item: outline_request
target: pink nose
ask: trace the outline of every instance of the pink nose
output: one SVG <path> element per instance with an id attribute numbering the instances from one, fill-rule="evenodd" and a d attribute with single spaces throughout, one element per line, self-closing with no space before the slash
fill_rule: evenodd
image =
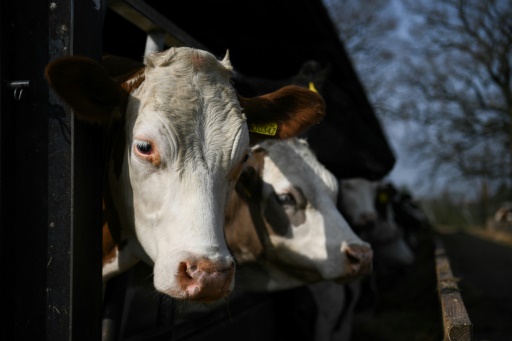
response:
<path id="1" fill-rule="evenodd" d="M 371 247 L 363 245 L 351 244 L 346 247 L 342 250 L 345 252 L 351 272 L 350 277 L 355 277 L 364 276 L 370 274 L 372 270 L 373 254 Z"/>
<path id="2" fill-rule="evenodd" d="M 184 261 L 179 264 L 177 277 L 181 287 L 187 294 L 187 299 L 192 301 L 207 302 L 215 301 L 224 297 L 230 292 L 229 288 L 234 276 L 235 265 L 233 261 L 225 264 L 202 258 L 198 260 L 190 260 Z"/>

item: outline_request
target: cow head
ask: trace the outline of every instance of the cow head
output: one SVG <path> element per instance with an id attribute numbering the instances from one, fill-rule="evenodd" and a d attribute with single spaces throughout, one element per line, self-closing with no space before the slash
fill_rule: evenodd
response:
<path id="1" fill-rule="evenodd" d="M 147 56 L 143 69 L 115 80 L 95 61 L 82 57 L 66 57 L 50 63 L 46 70 L 46 76 L 53 89 L 73 109 L 76 118 L 98 123 L 105 127 L 108 155 L 107 183 L 104 196 L 107 214 L 108 231 L 104 247 L 103 277 L 107 279 L 129 268 L 141 259 L 154 266 L 154 284 L 156 289 L 175 298 L 202 301 L 212 301 L 223 297 L 233 288 L 235 263 L 227 248 L 223 232 L 225 207 L 248 153 L 251 139 L 282 138 L 294 136 L 320 120 L 325 112 L 322 98 L 313 92 L 297 87 L 287 87 L 270 94 L 252 98 L 239 97 L 231 84 L 232 68 L 227 54 L 222 61 L 205 51 L 189 48 L 173 48 Z"/>
<path id="2" fill-rule="evenodd" d="M 375 263 L 390 265 L 407 265 L 412 263 L 414 259 L 413 252 L 405 240 L 401 229 L 395 222 L 392 201 L 392 197 L 393 193 L 385 191 L 379 181 L 371 181 L 361 178 L 353 178 L 340 180 L 340 190 L 338 203 L 340 210 L 360 237 L 371 244 L 375 254 Z"/>
<path id="3" fill-rule="evenodd" d="M 229 203 L 226 222 L 226 237 L 230 248 L 240 264 L 246 266 L 239 273 L 245 289 L 254 290 L 277 290 L 327 279 L 345 282 L 370 273 L 372 266 L 372 251 L 369 245 L 361 240 L 351 229 L 336 207 L 337 182 L 335 177 L 319 163 L 305 141 L 298 139 L 291 139 L 287 141 L 265 141 L 253 148 L 253 155 L 248 161 L 236 186 L 236 191 Z"/>

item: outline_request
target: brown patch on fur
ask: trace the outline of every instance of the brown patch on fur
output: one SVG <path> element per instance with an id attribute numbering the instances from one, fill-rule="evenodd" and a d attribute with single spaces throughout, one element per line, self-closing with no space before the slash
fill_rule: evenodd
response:
<path id="1" fill-rule="evenodd" d="M 102 251 L 103 249 L 102 256 L 102 264 L 103 266 L 108 263 L 112 262 L 114 258 L 115 260 L 117 249 L 118 251 L 117 244 L 112 237 L 107 222 L 104 222 L 103 227 L 103 238 Z"/>
<path id="2" fill-rule="evenodd" d="M 259 211 L 251 203 L 261 203 L 262 185 L 261 175 L 263 164 L 264 152 L 259 152 L 253 154 L 246 163 L 245 168 L 241 173 L 234 190 L 226 207 L 225 224 L 224 230 L 227 243 L 230 250 L 239 263 L 243 263 L 249 261 L 253 261 L 261 257 L 264 252 L 263 246 L 257 231 L 253 217 L 253 210 Z M 257 215 L 261 215 L 261 211 Z"/>
<path id="3" fill-rule="evenodd" d="M 105 201 L 103 199 L 103 216 L 102 239 L 102 259 L 103 259 L 102 263 L 103 267 L 106 263 L 109 263 L 116 257 L 117 243 L 113 238 L 109 228 L 105 213 L 106 207 Z"/>
<path id="4" fill-rule="evenodd" d="M 161 162 L 161 157 L 159 153 L 153 153 L 150 157 L 149 155 L 148 161 L 150 161 L 152 165 L 156 167 L 160 166 Z"/>
<path id="5" fill-rule="evenodd" d="M 195 70 L 197 70 L 201 68 L 204 64 L 205 62 L 205 58 L 197 51 L 193 51 L 192 55 L 191 62 L 194 67 Z"/>

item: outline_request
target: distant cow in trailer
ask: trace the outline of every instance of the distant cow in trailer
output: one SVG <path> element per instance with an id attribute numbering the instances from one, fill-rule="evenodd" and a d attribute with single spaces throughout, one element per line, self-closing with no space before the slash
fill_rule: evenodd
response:
<path id="1" fill-rule="evenodd" d="M 209 52 L 185 47 L 174 48 L 147 56 L 144 68 L 117 79 L 112 78 L 99 63 L 87 58 L 74 56 L 61 58 L 50 63 L 46 69 L 47 80 L 56 93 L 73 109 L 76 118 L 104 126 L 106 146 L 106 169 L 104 194 L 105 220 L 103 247 L 103 275 L 104 281 L 125 271 L 141 260 L 153 266 L 155 289 L 174 298 L 206 302 L 220 299 L 234 289 L 235 262 L 226 245 L 223 231 L 225 206 L 247 158 L 250 144 L 265 138 L 288 138 L 299 134 L 322 119 L 324 112 L 324 101 L 318 94 L 303 88 L 291 86 L 282 88 L 272 93 L 252 98 L 238 96 L 231 83 L 232 69 L 228 55 L 220 61 Z"/>
<path id="2" fill-rule="evenodd" d="M 375 308 L 378 298 L 380 282 L 376 282 L 380 276 L 385 276 L 390 269 L 404 269 L 414 263 L 415 257 L 413 251 L 405 239 L 401 228 L 394 219 L 392 193 L 386 191 L 386 187 L 381 181 L 371 181 L 361 178 L 341 179 L 338 197 L 338 205 L 340 210 L 357 234 L 372 246 L 374 253 L 373 271 L 371 275 L 343 286 L 328 281 L 308 286 L 314 297 L 318 311 L 314 329 L 316 341 L 348 340 L 352 332 L 352 322 L 356 308 L 365 311 L 371 311 Z M 387 277 L 383 279 L 391 280 L 395 284 L 401 277 Z"/>

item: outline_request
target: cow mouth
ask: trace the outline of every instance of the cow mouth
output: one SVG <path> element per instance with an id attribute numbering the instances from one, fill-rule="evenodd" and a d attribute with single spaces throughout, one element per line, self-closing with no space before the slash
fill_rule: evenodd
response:
<path id="1" fill-rule="evenodd" d="M 333 280 L 337 283 L 340 284 L 345 284 L 353 281 L 367 276 L 371 274 L 373 269 L 373 264 L 370 260 L 370 262 L 363 262 L 365 263 L 359 265 L 358 269 L 353 269 L 353 268 L 349 266 L 350 272 L 345 275 L 339 277 Z"/>

